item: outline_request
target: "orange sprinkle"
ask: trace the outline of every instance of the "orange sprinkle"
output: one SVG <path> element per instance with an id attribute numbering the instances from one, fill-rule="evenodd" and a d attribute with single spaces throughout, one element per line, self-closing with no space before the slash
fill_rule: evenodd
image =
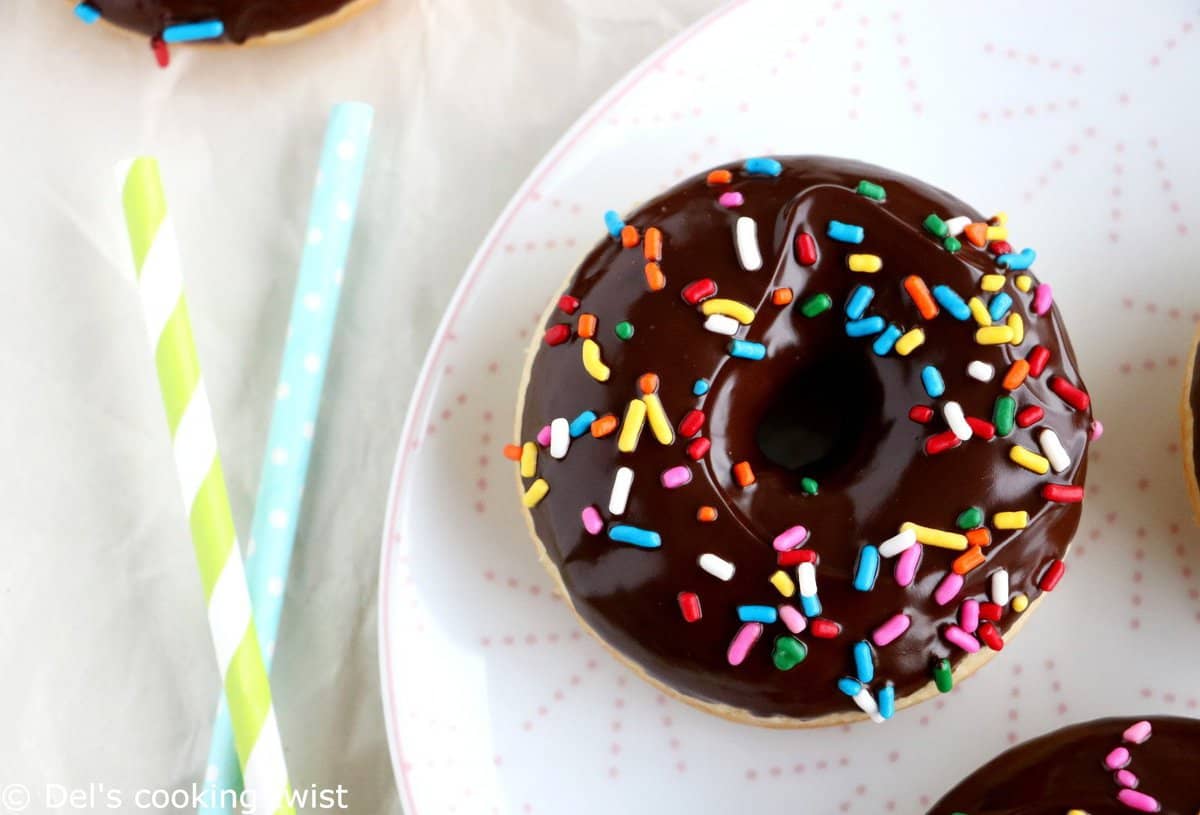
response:
<path id="1" fill-rule="evenodd" d="M 515 444 L 506 444 L 503 449 L 503 454 L 505 458 L 514 461 L 520 460 L 522 453 L 522 446 Z"/>
<path id="2" fill-rule="evenodd" d="M 719 169 L 710 171 L 707 177 L 707 185 L 721 185 L 730 183 L 732 179 L 732 173 L 728 170 Z"/>
<path id="3" fill-rule="evenodd" d="M 975 547 L 986 547 L 992 542 L 991 533 L 987 528 L 980 528 L 968 531 L 965 534 L 969 545 Z"/>
<path id="4" fill-rule="evenodd" d="M 1013 362 L 1001 383 L 1007 391 L 1014 391 L 1021 386 L 1025 380 L 1030 370 L 1030 363 L 1024 359 L 1018 359 Z"/>
<path id="5" fill-rule="evenodd" d="M 924 319 L 931 320 L 939 314 L 939 308 L 923 279 L 915 275 L 910 275 L 904 281 L 903 285 Z"/>
<path id="6" fill-rule="evenodd" d="M 596 315 L 589 313 L 582 313 L 578 319 L 577 330 L 578 335 L 583 338 L 591 338 L 595 336 L 597 325 L 597 319 Z"/>
<path id="7" fill-rule="evenodd" d="M 619 423 L 617 417 L 610 413 L 600 417 L 591 423 L 590 428 L 591 435 L 595 438 L 601 438 L 611 434 L 615 431 Z"/>
<path id="8" fill-rule="evenodd" d="M 658 375 L 652 372 L 648 372 L 639 377 L 638 382 L 638 387 L 641 393 L 646 394 L 651 394 L 657 392 L 659 385 L 659 379 Z"/>
<path id="9" fill-rule="evenodd" d="M 636 228 L 627 224 L 621 229 L 621 240 L 623 247 L 628 248 L 636 246 L 639 242 L 639 234 Z"/>
<path id="10" fill-rule="evenodd" d="M 697 520 L 704 523 L 716 521 L 717 516 L 717 511 L 714 507 L 705 505 L 700 507 L 697 512 Z"/>
<path id="11" fill-rule="evenodd" d="M 952 567 L 953 572 L 960 575 L 965 575 L 984 563 L 986 559 L 981 547 L 972 546 L 965 552 L 954 560 Z"/>
<path id="12" fill-rule="evenodd" d="M 742 461 L 734 465 L 733 470 L 734 478 L 741 487 L 747 487 L 755 483 L 756 478 L 748 461 Z"/>
<path id="13" fill-rule="evenodd" d="M 791 288 L 776 288 L 772 293 L 772 301 L 774 305 L 781 306 L 785 306 L 792 302 L 793 298 L 793 292 Z"/>
<path id="14" fill-rule="evenodd" d="M 985 246 L 987 242 L 986 238 L 987 224 L 983 223 L 971 223 L 964 228 L 964 233 L 970 243 L 975 246 L 981 248 Z"/>
<path id="15" fill-rule="evenodd" d="M 660 266 L 657 262 L 651 261 L 646 263 L 644 269 L 646 281 L 648 286 L 651 291 L 659 291 L 666 287 L 666 278 Z"/>
<path id="16" fill-rule="evenodd" d="M 662 250 L 663 244 L 661 231 L 657 227 L 652 227 L 646 230 L 644 237 L 644 256 L 647 260 L 654 261 L 659 261 L 662 257 Z"/>

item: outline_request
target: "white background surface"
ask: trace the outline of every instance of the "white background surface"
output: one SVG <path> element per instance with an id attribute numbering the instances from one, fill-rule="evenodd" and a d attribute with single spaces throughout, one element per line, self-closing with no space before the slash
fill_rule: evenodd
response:
<path id="1" fill-rule="evenodd" d="M 187 786 L 201 777 L 217 687 L 202 600 L 135 293 L 127 281 L 111 166 L 137 150 L 159 155 L 184 252 L 185 281 L 239 532 L 248 529 L 310 190 L 326 112 L 335 101 L 356 97 L 377 106 L 376 126 L 275 664 L 276 700 L 294 782 L 349 786 L 353 812 L 398 812 L 380 712 L 375 630 L 378 547 L 389 471 L 414 378 L 441 311 L 477 245 L 508 197 L 562 130 L 630 66 L 715 3 L 710 1 L 389 0 L 337 30 L 286 48 L 175 52 L 170 70 L 157 70 L 143 40 L 78 23 L 65 0 L 8 0 L 0 30 L 0 366 L 6 386 L 0 402 L 0 665 L 0 783 L 105 785 L 122 789 Z"/>

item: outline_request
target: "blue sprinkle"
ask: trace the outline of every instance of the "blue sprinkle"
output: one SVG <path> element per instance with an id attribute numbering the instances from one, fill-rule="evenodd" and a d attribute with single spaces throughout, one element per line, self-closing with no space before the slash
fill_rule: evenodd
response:
<path id="1" fill-rule="evenodd" d="M 760 343 L 738 339 L 734 339 L 729 342 L 728 351 L 731 356 L 752 360 L 760 360 L 766 357 L 766 347 Z"/>
<path id="2" fill-rule="evenodd" d="M 991 299 L 988 306 L 988 311 L 993 321 L 998 322 L 1002 321 L 1010 309 L 1012 304 L 1012 300 L 1011 296 L 1004 292 L 998 292 Z"/>
<path id="3" fill-rule="evenodd" d="M 696 380 L 693 385 L 692 391 L 695 396 L 704 396 L 709 390 L 710 386 L 708 381 L 702 378 Z"/>
<path id="4" fill-rule="evenodd" d="M 169 44 L 214 39 L 220 38 L 224 33 L 224 26 L 222 21 L 214 19 L 205 21 L 168 26 L 163 31 L 161 37 L 164 42 Z"/>
<path id="5" fill-rule="evenodd" d="M 971 311 L 966 302 L 951 288 L 945 285 L 938 285 L 931 290 L 935 300 L 955 318 L 961 321 L 965 321 L 971 318 Z"/>
<path id="6" fill-rule="evenodd" d="M 592 423 L 597 420 L 597 414 L 590 410 L 585 410 L 569 423 L 569 435 L 573 438 L 577 438 L 588 432 Z"/>
<path id="7" fill-rule="evenodd" d="M 818 596 L 814 595 L 812 596 L 801 596 L 801 605 L 805 615 L 811 618 L 820 616 L 822 612 L 822 606 Z"/>
<path id="8" fill-rule="evenodd" d="M 945 391 L 945 385 L 943 377 L 937 367 L 929 365 L 923 368 L 921 374 L 922 382 L 927 394 L 932 398 L 937 398 L 943 395 Z"/>
<path id="9" fill-rule="evenodd" d="M 661 536 L 656 532 L 633 526 L 617 524 L 608 529 L 608 535 L 611 540 L 632 545 L 639 548 L 648 549 L 656 549 L 661 547 Z"/>
<path id="10" fill-rule="evenodd" d="M 765 157 L 748 158 L 743 165 L 746 172 L 755 175 L 779 176 L 783 169 L 781 163 L 773 158 Z"/>
<path id="11" fill-rule="evenodd" d="M 95 7 L 86 2 L 82 2 L 74 7 L 74 12 L 77 17 L 85 23 L 92 24 L 101 18 L 101 12 Z"/>
<path id="12" fill-rule="evenodd" d="M 871 646 L 865 639 L 853 645 L 853 655 L 857 679 L 865 685 L 871 683 L 874 679 L 875 671 L 874 658 Z"/>
<path id="13" fill-rule="evenodd" d="M 776 622 L 778 617 L 778 612 L 774 607 L 763 605 L 739 605 L 737 608 L 738 617 L 741 622 L 756 622 L 766 624 L 771 624 Z"/>
<path id="14" fill-rule="evenodd" d="M 1008 253 L 1000 255 L 997 259 L 997 263 L 1010 269 L 1020 271 L 1029 269 L 1033 264 L 1036 259 L 1036 251 L 1030 248 L 1025 248 L 1018 254 Z"/>
<path id="15" fill-rule="evenodd" d="M 884 330 L 886 324 L 883 318 L 877 315 L 863 319 L 847 322 L 845 328 L 847 335 L 853 337 L 862 337 L 876 334 Z"/>
<path id="16" fill-rule="evenodd" d="M 874 587 L 880 570 L 880 555 L 878 550 L 875 546 L 867 545 L 860 550 L 854 573 L 853 584 L 854 588 L 861 592 L 871 591 Z"/>
<path id="17" fill-rule="evenodd" d="M 604 219 L 605 225 L 611 237 L 615 238 L 619 238 L 621 232 L 625 225 L 624 222 L 615 210 L 609 210 L 604 213 Z"/>
<path id="18" fill-rule="evenodd" d="M 831 220 L 827 229 L 827 233 L 830 238 L 842 242 L 854 244 L 860 244 L 864 241 L 865 233 L 863 227 L 845 223 L 835 220 Z"/>
<path id="19" fill-rule="evenodd" d="M 863 690 L 863 683 L 851 677 L 842 677 L 837 682 L 838 689 L 847 696 L 852 698 Z"/>
<path id="20" fill-rule="evenodd" d="M 845 308 L 845 312 L 847 317 L 852 320 L 857 320 L 862 317 L 875 294 L 875 290 L 871 287 L 866 285 L 858 285 L 853 291 L 847 301 Z"/>
<path id="21" fill-rule="evenodd" d="M 878 706 L 880 714 L 884 719 L 891 719 L 895 712 L 895 689 L 893 684 L 889 682 L 878 692 Z"/>
<path id="22" fill-rule="evenodd" d="M 894 325 L 889 325 L 887 329 L 876 338 L 872 346 L 875 354 L 879 356 L 886 356 L 892 349 L 902 333 L 901 329 Z"/>

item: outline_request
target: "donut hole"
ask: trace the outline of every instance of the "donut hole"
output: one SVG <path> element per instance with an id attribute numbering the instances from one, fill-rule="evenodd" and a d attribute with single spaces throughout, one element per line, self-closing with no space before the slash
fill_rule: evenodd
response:
<path id="1" fill-rule="evenodd" d="M 883 403 L 880 383 L 872 368 L 858 349 L 848 349 L 843 351 L 826 353 L 793 375 L 780 390 L 758 425 L 756 439 L 762 454 L 775 465 L 798 474 L 819 479 L 823 476 L 831 476 L 856 462 L 869 445 L 869 428 L 878 426 L 879 406 Z"/>

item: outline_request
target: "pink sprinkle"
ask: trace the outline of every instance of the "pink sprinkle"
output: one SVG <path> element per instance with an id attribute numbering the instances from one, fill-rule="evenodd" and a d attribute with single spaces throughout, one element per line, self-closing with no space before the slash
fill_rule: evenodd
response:
<path id="1" fill-rule="evenodd" d="M 1053 298 L 1051 286 L 1046 283 L 1040 283 L 1036 289 L 1033 304 L 1035 313 L 1040 316 L 1048 312 L 1051 307 L 1053 302 Z"/>
<path id="2" fill-rule="evenodd" d="M 1136 789 L 1140 782 L 1138 777 L 1133 773 L 1126 769 L 1121 769 L 1116 772 L 1115 777 L 1116 782 L 1123 787 L 1132 789 Z"/>
<path id="3" fill-rule="evenodd" d="M 1142 744 L 1152 736 L 1152 727 L 1149 721 L 1142 720 L 1132 725 L 1124 731 L 1123 736 L 1124 741 L 1135 744 Z"/>
<path id="4" fill-rule="evenodd" d="M 727 653 L 727 658 L 730 665 L 737 666 L 743 662 L 749 651 L 762 634 L 764 628 L 761 623 L 744 623 L 732 640 Z"/>
<path id="5" fill-rule="evenodd" d="M 588 506 L 583 509 L 581 513 L 582 524 L 587 532 L 593 535 L 599 534 L 603 529 L 603 522 L 599 512 L 595 506 Z"/>
<path id="6" fill-rule="evenodd" d="M 538 444 L 544 447 L 549 446 L 551 439 L 551 429 L 549 425 L 545 425 L 538 433 L 536 437 Z"/>
<path id="7" fill-rule="evenodd" d="M 692 482 L 692 474 L 689 468 L 683 465 L 679 465 L 663 471 L 660 477 L 662 485 L 668 489 L 674 489 Z"/>
<path id="8" fill-rule="evenodd" d="M 728 191 L 721 194 L 718 199 L 718 203 L 722 206 L 729 208 L 735 208 L 741 206 L 744 202 L 743 196 L 740 192 L 732 191 Z"/>
<path id="9" fill-rule="evenodd" d="M 894 570 L 895 579 L 900 586 L 906 587 L 912 584 L 923 553 L 923 545 L 915 544 L 902 552 L 897 559 Z"/>
<path id="10" fill-rule="evenodd" d="M 1131 757 L 1129 751 L 1124 747 L 1116 747 L 1106 757 L 1104 762 L 1106 767 L 1110 770 L 1115 770 L 1125 767 L 1130 763 Z"/>
<path id="11" fill-rule="evenodd" d="M 796 525 L 789 528 L 775 537 L 773 541 L 773 546 L 775 550 L 780 552 L 787 551 L 800 547 L 807 540 L 809 533 L 806 527 L 800 525 Z"/>
<path id="12" fill-rule="evenodd" d="M 911 619 L 907 614 L 899 613 L 877 628 L 873 633 L 872 638 L 875 645 L 881 647 L 885 646 L 893 642 L 906 632 L 911 624 Z"/>
<path id="13" fill-rule="evenodd" d="M 936 588 L 933 597 L 939 606 L 944 606 L 951 602 L 958 594 L 961 590 L 965 582 L 963 576 L 953 572 L 948 572 Z"/>
<path id="14" fill-rule="evenodd" d="M 1100 439 L 1104 432 L 1104 425 L 1098 420 L 1093 420 L 1090 429 L 1090 439 L 1094 441 L 1094 440 Z"/>
<path id="15" fill-rule="evenodd" d="M 807 625 L 806 619 L 802 613 L 792 605 L 780 605 L 778 608 L 778 613 L 781 620 L 788 629 L 794 634 L 798 634 L 804 631 Z"/>
<path id="16" fill-rule="evenodd" d="M 1155 813 L 1160 811 L 1161 807 L 1158 801 L 1152 797 L 1143 793 L 1130 789 L 1123 789 L 1118 792 L 1117 797 L 1120 802 L 1133 809 L 1143 812 Z"/>
<path id="17" fill-rule="evenodd" d="M 977 600 L 973 599 L 969 599 L 964 601 L 960 609 L 960 623 L 963 630 L 970 634 L 974 634 L 978 627 L 979 623 L 979 604 Z"/>
<path id="18" fill-rule="evenodd" d="M 957 625 L 949 625 L 943 632 L 943 637 L 949 642 L 972 654 L 978 652 L 981 647 L 976 638 L 969 634 Z"/>

